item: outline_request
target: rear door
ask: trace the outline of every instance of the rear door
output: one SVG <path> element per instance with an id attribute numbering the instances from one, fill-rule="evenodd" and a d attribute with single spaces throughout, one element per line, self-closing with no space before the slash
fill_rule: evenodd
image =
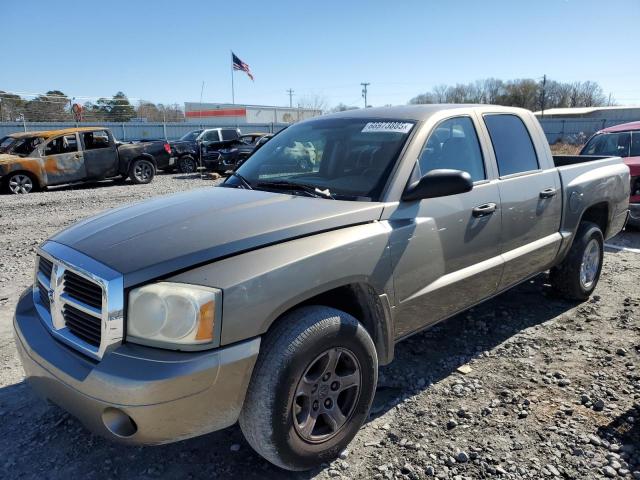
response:
<path id="1" fill-rule="evenodd" d="M 561 240 L 559 231 L 561 219 L 562 198 L 561 185 L 557 169 L 553 165 L 545 167 L 544 152 L 536 151 L 530 130 L 519 115 L 498 113 L 485 113 L 483 118 L 492 146 L 498 169 L 499 178 L 498 185 L 502 207 L 502 234 L 500 244 L 500 250 L 505 262 L 504 272 L 499 286 L 500 290 L 515 284 L 528 277 L 549 267 L 555 259 Z"/>
<path id="2" fill-rule="evenodd" d="M 83 153 L 80 147 L 77 133 L 65 134 L 49 140 L 45 143 L 43 151 L 43 165 L 47 180 L 46 185 L 52 185 L 68 183 L 81 180 L 86 178 L 86 171 L 84 163 Z"/>
<path id="3" fill-rule="evenodd" d="M 468 171 L 474 182 L 474 188 L 467 193 L 417 201 L 401 201 L 397 210 L 390 215 L 389 222 L 393 229 L 390 241 L 391 254 L 394 262 L 394 286 L 396 298 L 396 336 L 401 337 L 454 314 L 490 296 L 496 291 L 502 272 L 502 259 L 498 248 L 501 229 L 500 198 L 494 169 L 479 141 L 475 119 L 470 114 L 442 120 L 430 134 L 415 165 L 412 179 L 416 179 L 431 170 L 447 168 Z"/>
<path id="4" fill-rule="evenodd" d="M 80 133 L 84 150 L 85 167 L 88 178 L 100 178 L 116 176 L 118 167 L 118 159 L 117 148 L 114 140 L 107 130 L 97 130 L 93 131 Z"/>
<path id="5" fill-rule="evenodd" d="M 205 131 L 200 138 L 201 143 L 202 147 L 202 152 L 203 156 L 213 155 L 220 149 L 222 144 L 221 140 L 220 131 L 217 129 L 212 129 L 214 130 Z"/>

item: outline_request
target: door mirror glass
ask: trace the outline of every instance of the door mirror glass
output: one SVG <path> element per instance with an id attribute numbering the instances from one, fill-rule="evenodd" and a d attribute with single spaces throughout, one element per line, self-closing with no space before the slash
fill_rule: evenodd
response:
<path id="1" fill-rule="evenodd" d="M 417 181 L 409 184 L 402 197 L 402 200 L 409 201 L 448 196 L 467 192 L 473 189 L 473 181 L 469 173 L 460 170 L 444 169 L 436 169 L 428 172 Z"/>

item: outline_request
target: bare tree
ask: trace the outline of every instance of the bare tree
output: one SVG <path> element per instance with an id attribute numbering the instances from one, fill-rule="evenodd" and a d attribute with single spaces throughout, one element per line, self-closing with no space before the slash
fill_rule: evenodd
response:
<path id="1" fill-rule="evenodd" d="M 298 104 L 300 108 L 313 110 L 321 113 L 325 113 L 328 109 L 328 103 L 327 99 L 324 95 L 318 94 L 312 94 L 305 96 L 301 97 Z"/>

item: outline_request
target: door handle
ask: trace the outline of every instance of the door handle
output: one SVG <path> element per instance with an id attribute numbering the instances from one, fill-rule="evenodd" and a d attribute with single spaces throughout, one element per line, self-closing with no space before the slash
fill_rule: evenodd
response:
<path id="1" fill-rule="evenodd" d="M 543 199 L 551 198 L 556 195 L 557 191 L 553 188 L 546 188 L 539 193 L 540 198 Z"/>
<path id="2" fill-rule="evenodd" d="M 477 206 L 472 209 L 472 213 L 474 217 L 482 217 L 493 214 L 497 208 L 497 203 L 487 203 L 482 205 Z"/>

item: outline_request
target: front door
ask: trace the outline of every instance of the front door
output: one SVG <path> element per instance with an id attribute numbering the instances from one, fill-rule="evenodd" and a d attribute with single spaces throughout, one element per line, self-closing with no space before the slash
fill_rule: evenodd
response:
<path id="1" fill-rule="evenodd" d="M 76 132 L 71 134 L 63 135 L 51 139 L 45 144 L 43 152 L 43 164 L 47 185 L 54 185 L 74 182 L 86 178 L 86 173 L 82 151 L 79 147 L 78 138 Z"/>
<path id="2" fill-rule="evenodd" d="M 537 152 L 532 141 L 532 134 L 520 117 L 512 114 L 485 114 L 483 118 L 492 144 L 500 177 L 498 184 L 502 206 L 502 230 L 501 251 L 505 265 L 503 277 L 499 289 L 505 289 L 549 267 L 555 259 L 561 242 L 560 227 L 562 204 L 561 184 L 557 170 L 554 166 L 544 169 L 538 157 L 546 153 Z"/>
<path id="3" fill-rule="evenodd" d="M 501 230 L 501 207 L 497 183 L 493 170 L 485 160 L 476 131 L 475 120 L 468 115 L 446 119 L 436 126 L 430 135 L 414 169 L 413 178 L 418 178 L 429 170 L 446 168 L 469 171 L 475 185 L 471 191 L 456 195 L 410 202 L 402 202 L 388 220 L 392 228 L 390 244 L 392 259 L 394 263 L 394 282 L 396 313 L 396 336 L 401 337 L 454 314 L 492 295 L 497 289 L 503 266 L 499 250 L 499 241 Z"/>
<path id="4" fill-rule="evenodd" d="M 87 178 L 102 178 L 115 176 L 118 172 L 118 160 L 117 147 L 111 135 L 105 130 L 95 130 L 97 131 L 81 132 L 81 136 L 84 149 L 84 156 Z"/>

